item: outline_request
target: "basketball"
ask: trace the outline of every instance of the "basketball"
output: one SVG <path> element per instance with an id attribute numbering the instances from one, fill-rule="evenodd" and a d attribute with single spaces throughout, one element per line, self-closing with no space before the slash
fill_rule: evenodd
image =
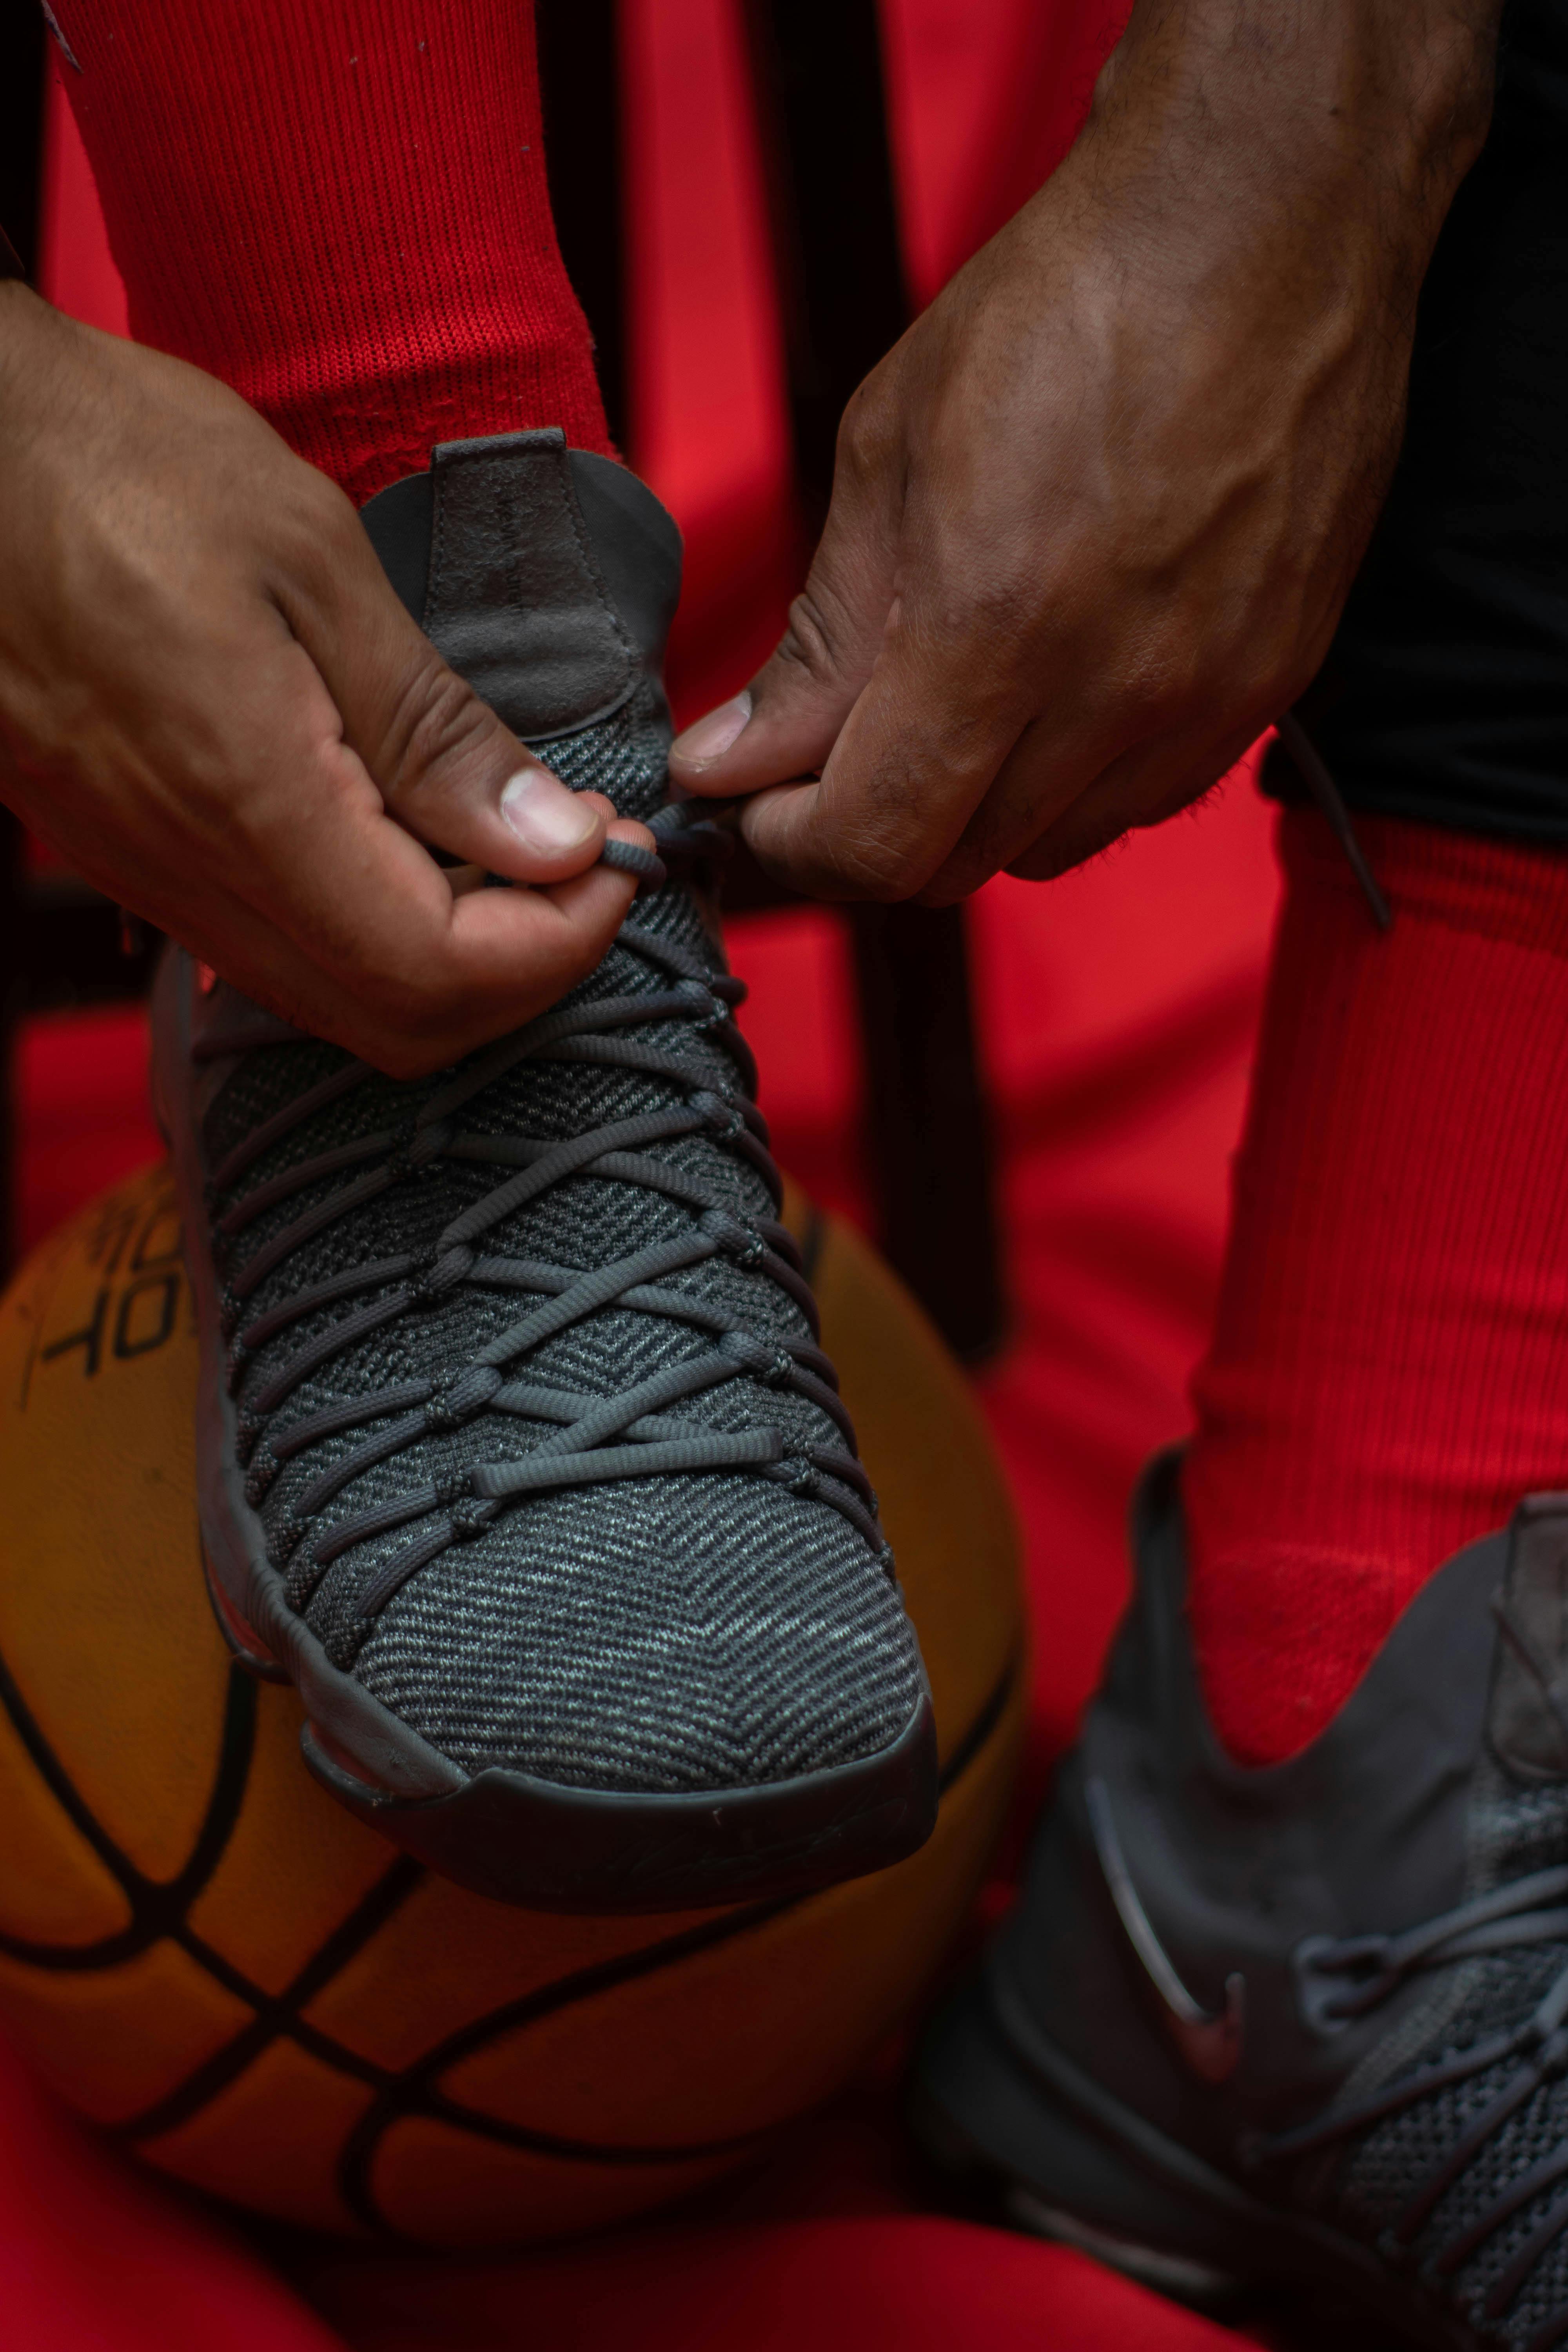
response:
<path id="1" fill-rule="evenodd" d="M 931 1676 L 940 1745 L 942 1804 L 929 1844 L 897 1867 L 805 1897 L 667 1917 L 546 1916 L 487 1901 L 425 1871 L 332 1801 L 301 1763 L 298 1697 L 233 1665 L 209 1611 L 197 1538 L 191 1426 L 197 1361 L 171 1186 L 158 1168 L 121 1183 L 48 1242 L 0 1303 L 0 1483 L 7 1514 L 0 1604 L 0 2026 L 68 2101 L 153 2166 L 254 2211 L 319 2229 L 441 2245 L 517 2243 L 598 2228 L 689 2191 L 765 2150 L 770 2134 L 830 2094 L 921 1995 L 975 1890 L 1005 1805 L 1025 1705 L 1023 1624 L 1015 1522 L 987 1432 L 963 1377 L 893 1276 L 855 1233 L 791 1193 L 784 1215 L 804 1251 Z"/>

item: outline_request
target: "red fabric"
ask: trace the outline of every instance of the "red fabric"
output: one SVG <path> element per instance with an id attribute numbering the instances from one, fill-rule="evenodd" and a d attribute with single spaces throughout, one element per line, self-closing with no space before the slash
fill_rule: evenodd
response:
<path id="1" fill-rule="evenodd" d="M 1131 0 L 1079 0 L 1046 6 L 1014 0 L 884 0 L 881 16 L 908 271 L 916 299 L 927 303 L 955 269 L 1023 206 L 1066 153 L 1089 105 L 1095 79 L 1131 15 Z"/>
<path id="2" fill-rule="evenodd" d="M 1235 2339 L 1060 2249 L 937 2217 L 891 2216 L 647 2229 L 605 2245 L 500 2263 L 407 2260 L 378 2254 L 330 2259 L 313 2271 L 309 2304 L 233 2232 L 102 2147 L 44 2098 L 0 2047 L 0 2347 L 8 2352 L 616 2352 L 631 2345 L 644 2352 L 848 2352 L 894 2342 L 912 2352 L 946 2352 L 956 2344 L 1005 2352 L 1220 2352 Z"/>
<path id="3" fill-rule="evenodd" d="M 349 2263 L 316 2282 L 316 2295 L 361 2352 L 501 2352 L 501 2347 L 548 2346 L 551 2352 L 600 2352 L 600 2348 L 634 2343 L 637 2352 L 802 2352 L 806 2346 L 852 2352 L 896 2345 L 904 2352 L 954 2352 L 955 2346 L 1011 2352 L 1216 2352 L 1235 2339 L 1067 2251 L 947 2219 L 891 2216 L 707 2230 L 673 2227 L 623 2241 L 615 2262 L 595 2274 L 577 2255 L 542 2256 L 529 2266 L 524 2303 L 516 2264 L 468 2264 L 456 2279 L 449 2265 L 421 2263 Z"/>
<path id="4" fill-rule="evenodd" d="M 95 2141 L 38 2091 L 12 2055 L 0 2044 L 0 2347 L 8 2352 L 342 2352 L 338 2338 L 233 2235 L 195 2207 L 178 2200 Z"/>
<path id="5" fill-rule="evenodd" d="M 1506 1520 L 1522 1491 L 1568 1485 L 1568 856 L 1386 820 L 1358 828 L 1396 919 L 1381 937 L 1322 819 L 1304 810 L 1286 819 L 1288 893 L 1270 980 L 1214 1343 L 1194 1384 L 1198 1432 L 1184 1474 L 1192 1551 L 1191 1606 L 1209 1706 L 1221 1738 L 1240 1760 L 1279 1761 L 1317 1735 L 1349 1694 L 1409 1598 L 1453 1550 Z"/>
<path id="6" fill-rule="evenodd" d="M 1023 1509 L 1037 1614 L 1036 1761 L 1021 1817 L 1093 1681 L 1126 1585 L 1121 1516 L 1140 1459 L 1184 1426 L 1184 1384 L 1205 1338 L 1221 1254 L 1226 1161 L 1237 1131 L 1275 885 L 1268 815 L 1243 782 L 1208 807 L 1045 891 L 1002 879 L 972 909 L 975 977 L 998 1144 L 1016 1336 L 983 1391 Z M 1237 2338 L 1128 2287 L 1068 2252 L 923 2214 L 900 2155 L 892 2063 L 800 2129 L 765 2170 L 677 2222 L 506 2264 L 408 2264 L 372 2253 L 307 2267 L 274 2239 L 265 2259 L 57 2116 L 0 2059 L 0 2135 L 14 2160 L 0 2182 L 0 2352 L 316 2352 L 325 2324 L 339 2352 L 616 2352 L 625 2344 L 855 2352 L 896 2339 L 994 2352 L 1221 2352 Z M 750 143 L 732 0 L 620 0 L 628 76 L 636 291 L 635 461 L 675 510 L 688 539 L 688 583 L 672 667 L 683 718 L 734 688 L 773 641 L 797 551 L 784 495 L 785 439 L 756 161 Z M 887 0 L 898 160 L 916 279 L 928 292 L 1034 185 L 1068 141 L 1119 9 L 1024 0 Z M 855 1144 L 856 1036 L 843 926 L 828 912 L 798 912 L 735 926 L 731 950 L 754 994 L 745 1016 L 783 1158 L 828 1200 L 864 1213 Z M 143 1106 L 141 1019 L 114 1012 L 31 1024 L 20 1061 L 24 1220 L 32 1239 L 157 1144 Z M 55 299 L 105 326 L 125 320 L 88 210 L 91 184 L 71 121 L 56 114 L 48 247 Z"/>
<path id="7" fill-rule="evenodd" d="M 517 0 L 61 0 L 56 15 L 80 70 L 65 68 L 66 85 L 102 196 L 112 250 L 127 288 L 132 334 L 220 376 L 250 401 L 300 453 L 336 478 L 356 502 L 426 464 L 435 441 L 556 424 L 576 446 L 608 447 L 585 322 L 560 263 L 548 204 L 531 5 Z"/>

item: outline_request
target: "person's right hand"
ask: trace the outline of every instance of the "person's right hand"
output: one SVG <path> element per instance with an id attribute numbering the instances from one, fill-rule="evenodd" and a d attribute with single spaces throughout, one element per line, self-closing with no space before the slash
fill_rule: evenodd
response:
<path id="1" fill-rule="evenodd" d="M 16 281 L 0 285 L 0 796 L 79 874 L 179 940 L 254 999 L 399 1076 L 436 1068 L 544 1009 L 600 961 L 629 905 L 637 877 L 596 864 L 607 833 L 647 845 L 651 837 L 596 795 L 574 795 L 548 772 L 442 660 L 397 601 L 349 500 L 231 392 L 192 366 L 71 323 Z M 530 887 L 476 887 L 485 870 Z M 469 863 L 443 868 L 426 844 Z"/>

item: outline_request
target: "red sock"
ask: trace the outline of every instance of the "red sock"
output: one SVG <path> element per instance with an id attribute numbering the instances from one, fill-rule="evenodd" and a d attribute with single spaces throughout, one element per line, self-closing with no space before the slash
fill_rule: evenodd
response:
<path id="1" fill-rule="evenodd" d="M 1363 819 L 1357 828 L 1396 918 L 1381 937 L 1321 819 L 1304 810 L 1284 819 L 1287 898 L 1273 961 L 1215 1335 L 1193 1389 L 1198 1424 L 1184 1478 L 1192 1559 L 1191 1612 L 1201 1675 L 1216 1731 L 1235 1758 L 1255 1765 L 1281 1760 L 1315 1737 L 1346 1698 L 1409 1599 L 1453 1550 L 1506 1520 L 1521 1492 L 1568 1486 L 1568 853 L 1472 838 L 1414 824 Z"/>
<path id="2" fill-rule="evenodd" d="M 531 0 L 58 0 L 56 16 L 81 70 L 61 68 L 98 182 L 112 250 L 127 284 L 132 333 L 222 378 L 257 406 L 298 452 L 331 475 L 360 503 L 388 482 L 424 467 L 435 441 L 557 424 L 575 446 L 609 447 L 585 322 L 563 270 L 548 204 Z"/>

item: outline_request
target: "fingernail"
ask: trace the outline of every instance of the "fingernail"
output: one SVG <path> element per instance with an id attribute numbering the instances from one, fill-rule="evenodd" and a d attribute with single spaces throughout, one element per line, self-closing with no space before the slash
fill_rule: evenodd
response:
<path id="1" fill-rule="evenodd" d="M 552 856 L 582 847 L 595 833 L 599 822 L 595 813 L 579 803 L 575 795 L 542 768 L 533 768 L 517 772 L 502 789 L 500 804 L 502 816 L 524 847 L 537 854 Z"/>
<path id="2" fill-rule="evenodd" d="M 676 747 L 686 761 L 698 764 L 720 758 L 730 750 L 752 718 L 752 705 L 750 690 L 742 690 L 739 695 L 705 716 L 681 735 Z"/>

